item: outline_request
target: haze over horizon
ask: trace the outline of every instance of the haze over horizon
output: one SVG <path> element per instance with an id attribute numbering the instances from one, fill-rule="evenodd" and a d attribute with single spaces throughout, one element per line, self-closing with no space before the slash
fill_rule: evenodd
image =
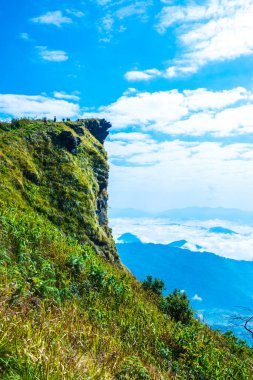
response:
<path id="1" fill-rule="evenodd" d="M 215 0 L 202 2 L 182 1 L 173 2 L 161 1 L 99 0 L 81 1 L 67 0 L 63 3 L 58 0 L 40 2 L 11 0 L 0 5 L 2 42 L 1 49 L 4 53 L 1 58 L 0 118 L 23 117 L 68 117 L 72 119 L 86 117 L 107 118 L 112 124 L 111 134 L 105 146 L 109 153 L 111 168 L 109 191 L 111 208 L 136 208 L 154 212 L 175 208 L 183 208 L 191 206 L 235 208 L 253 211 L 253 64 L 253 0 Z"/>

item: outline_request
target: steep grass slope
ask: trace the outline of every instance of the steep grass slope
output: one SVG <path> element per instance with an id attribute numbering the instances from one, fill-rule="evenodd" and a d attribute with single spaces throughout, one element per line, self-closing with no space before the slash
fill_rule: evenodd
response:
<path id="1" fill-rule="evenodd" d="M 251 349 L 231 336 L 223 336 L 194 320 L 188 326 L 175 321 L 160 310 L 158 296 L 143 290 L 139 282 L 121 266 L 107 222 L 107 193 L 108 167 L 103 147 L 88 130 L 85 125 L 95 134 L 93 126 L 99 129 L 104 122 L 93 120 L 63 123 L 49 123 L 45 126 L 42 121 L 23 120 L 0 124 L 0 379 L 51 379 L 250 379 L 253 375 L 253 353 Z"/>

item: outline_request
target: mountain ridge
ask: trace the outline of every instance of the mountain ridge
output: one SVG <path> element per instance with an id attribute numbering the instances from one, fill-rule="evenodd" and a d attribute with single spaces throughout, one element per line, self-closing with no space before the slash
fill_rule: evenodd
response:
<path id="1" fill-rule="evenodd" d="M 186 292 L 191 300 L 193 308 L 201 309 L 207 322 L 211 325 L 219 325 L 222 321 L 222 315 L 226 312 L 230 316 L 230 320 L 224 320 L 223 323 L 228 327 L 233 315 L 240 312 L 245 313 L 243 309 L 247 308 L 249 311 L 252 307 L 252 300 L 253 288 L 251 280 L 253 273 L 253 261 L 237 260 L 222 257 L 210 252 L 200 251 L 193 251 L 184 247 L 182 241 L 168 244 L 140 243 L 125 244 L 117 243 L 117 247 L 122 261 L 139 280 L 143 280 L 148 274 L 161 279 L 165 282 L 166 292 L 171 291 L 176 287 Z M 243 334 L 243 328 L 236 331 L 239 335 Z"/>

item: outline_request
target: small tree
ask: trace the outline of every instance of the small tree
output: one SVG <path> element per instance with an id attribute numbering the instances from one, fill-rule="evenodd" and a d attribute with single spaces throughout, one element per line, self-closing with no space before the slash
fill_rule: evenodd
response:
<path id="1" fill-rule="evenodd" d="M 150 290 L 159 296 L 161 296 L 163 291 L 164 289 L 165 291 L 165 286 L 164 282 L 160 279 L 156 278 L 152 279 L 154 278 L 150 275 L 148 275 L 144 281 L 142 283 L 143 288 L 146 290 Z"/>
<path id="2" fill-rule="evenodd" d="M 193 317 L 193 312 L 190 306 L 190 303 L 187 296 L 185 292 L 181 292 L 180 290 L 176 289 L 166 297 L 165 296 L 161 302 L 161 309 L 169 315 L 176 321 L 180 321 L 184 324 L 189 324 L 191 321 Z"/>

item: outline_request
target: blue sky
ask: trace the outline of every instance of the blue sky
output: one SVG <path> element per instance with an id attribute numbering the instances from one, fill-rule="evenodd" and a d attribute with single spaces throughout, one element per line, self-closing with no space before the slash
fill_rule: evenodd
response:
<path id="1" fill-rule="evenodd" d="M 172 1 L 168 0 L 131 1 L 127 0 L 51 1 L 11 0 L 0 4 L 1 30 L 1 47 L 0 118 L 29 116 L 68 117 L 105 117 L 113 123 L 111 137 L 106 144 L 111 163 L 110 204 L 113 208 L 138 208 L 153 211 L 192 206 L 231 207 L 253 210 L 253 39 L 253 0 Z"/>

